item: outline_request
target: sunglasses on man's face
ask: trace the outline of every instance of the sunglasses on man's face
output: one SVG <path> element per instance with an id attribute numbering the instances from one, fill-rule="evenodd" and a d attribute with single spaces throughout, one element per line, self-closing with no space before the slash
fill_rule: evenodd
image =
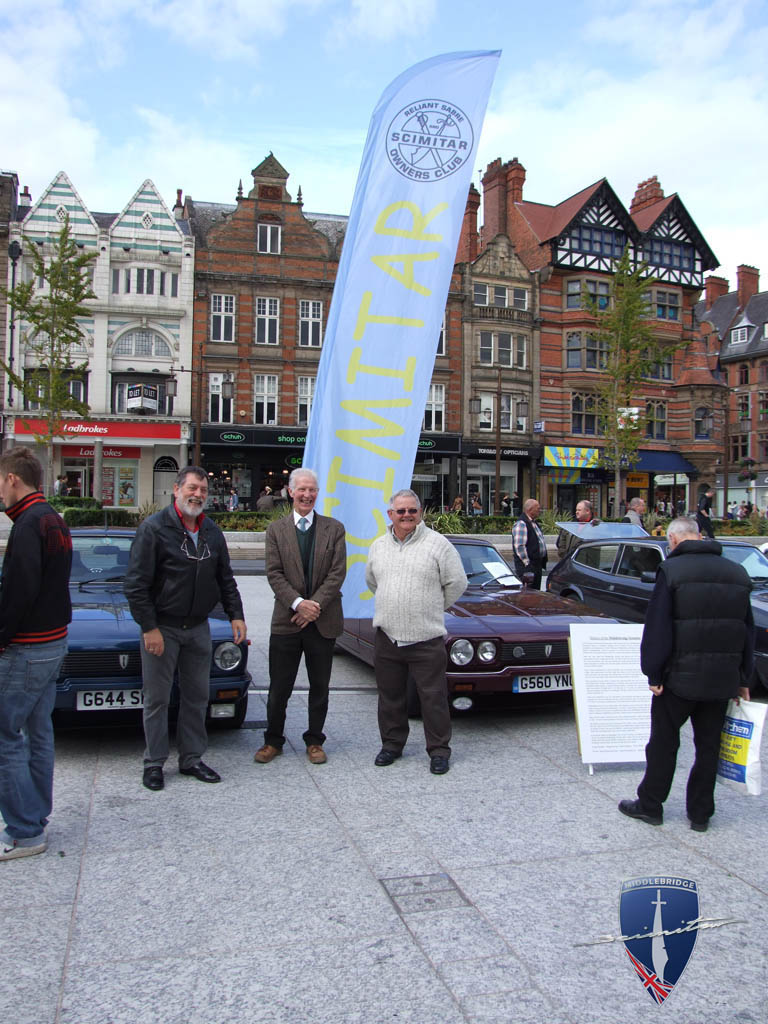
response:
<path id="1" fill-rule="evenodd" d="M 408 508 L 392 509 L 391 511 L 398 516 L 402 516 L 406 514 L 415 515 L 419 513 L 420 509 L 415 507 L 413 508 Z"/>

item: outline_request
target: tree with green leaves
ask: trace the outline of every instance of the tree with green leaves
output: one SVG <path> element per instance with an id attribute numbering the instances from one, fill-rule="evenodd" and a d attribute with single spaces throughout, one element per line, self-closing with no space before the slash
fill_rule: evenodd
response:
<path id="1" fill-rule="evenodd" d="M 658 340 L 649 321 L 649 290 L 655 281 L 647 276 L 647 264 L 631 265 L 628 246 L 615 265 L 607 303 L 585 291 L 582 303 L 595 320 L 594 336 L 602 373 L 596 389 L 596 405 L 600 432 L 606 441 L 599 465 L 614 472 L 615 515 L 621 496 L 621 471 L 632 467 L 638 460 L 638 449 L 644 438 L 647 420 L 646 399 L 641 390 L 645 378 L 649 377 L 668 351 L 683 344 Z"/>
<path id="2" fill-rule="evenodd" d="M 97 254 L 82 251 L 73 240 L 67 216 L 48 256 L 32 240 L 25 238 L 25 250 L 31 255 L 33 275 L 31 280 L 19 283 L 7 295 L 12 314 L 19 325 L 19 371 L 0 359 L 0 364 L 26 406 L 35 408 L 35 418 L 44 419 L 46 429 L 34 435 L 38 443 L 46 446 L 45 487 L 50 492 L 53 480 L 53 446 L 55 438 L 64 436 L 63 425 L 67 412 L 88 417 L 89 405 L 72 396 L 70 380 L 86 372 L 87 362 L 74 363 L 73 357 L 83 345 L 85 339 L 77 321 L 92 314 L 84 302 L 96 297 L 91 287 L 89 269 Z M 24 372 L 31 362 L 35 369 L 31 372 Z"/>

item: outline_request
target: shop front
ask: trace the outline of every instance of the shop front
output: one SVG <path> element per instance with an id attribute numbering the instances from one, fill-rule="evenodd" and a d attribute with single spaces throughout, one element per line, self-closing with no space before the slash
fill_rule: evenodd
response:
<path id="1" fill-rule="evenodd" d="M 597 448 L 547 445 L 544 449 L 543 463 L 546 487 L 542 485 L 542 492 L 547 491 L 550 499 L 547 505 L 561 514 L 575 516 L 576 505 L 583 500 L 589 500 L 597 516 L 605 515 L 605 503 L 607 499 L 608 473 L 597 466 L 600 454 Z"/>
<path id="2" fill-rule="evenodd" d="M 476 494 L 482 514 L 492 514 L 496 507 L 496 471 L 497 449 L 494 444 L 465 443 L 462 448 L 463 475 L 464 479 L 463 495 L 467 511 L 471 510 L 473 500 Z M 499 450 L 499 488 L 502 496 L 506 491 L 512 499 L 514 513 L 519 513 L 523 500 L 533 495 L 537 478 L 537 465 L 542 453 L 541 446 L 523 445 L 519 446 L 502 446 Z"/>
<path id="3" fill-rule="evenodd" d="M 201 462 L 209 477 L 209 507 L 226 509 L 232 489 L 237 490 L 240 510 L 253 509 L 259 496 L 268 485 L 276 496 L 287 483 L 291 470 L 301 467 L 307 428 L 275 428 L 241 427 L 226 425 L 206 425 L 201 429 Z"/>
<path id="4" fill-rule="evenodd" d="M 411 486 L 419 496 L 424 507 L 439 511 L 447 509 L 456 495 L 460 493 L 459 468 L 459 459 L 461 451 L 461 436 L 446 434 L 421 434 L 419 440 Z"/>
<path id="5" fill-rule="evenodd" d="M 180 465 L 186 463 L 187 444 L 182 435 L 182 423 L 114 420 L 98 420 L 90 421 L 66 420 L 63 425 L 62 438 L 54 443 L 54 476 L 66 475 L 68 495 L 72 496 L 95 497 L 106 507 L 134 509 L 144 502 L 153 502 L 161 506 L 168 503 L 172 494 L 172 486 Z M 43 434 L 47 427 L 46 421 L 16 417 L 13 427 L 15 442 L 35 444 L 34 434 Z"/>

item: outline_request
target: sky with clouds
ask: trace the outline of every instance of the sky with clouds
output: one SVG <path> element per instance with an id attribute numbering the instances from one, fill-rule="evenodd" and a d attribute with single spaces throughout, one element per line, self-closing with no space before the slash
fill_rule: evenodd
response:
<path id="1" fill-rule="evenodd" d="M 764 271 L 762 287 L 768 289 L 768 207 L 764 199 L 768 160 L 768 9 L 762 0 L 553 0 L 546 7 L 518 0 L 469 7 L 458 0 L 140 0 L 0 0 L 0 136 L 4 141 L 0 167 L 15 171 L 36 199 L 58 171 L 65 170 L 91 210 L 120 211 L 146 177 L 152 179 L 171 206 L 178 187 L 198 201 L 234 202 L 239 179 L 248 190 L 251 171 L 271 150 L 290 173 L 288 189 L 295 196 L 300 185 L 307 211 L 348 214 L 371 111 L 386 85 L 408 66 L 434 54 L 467 49 L 503 50 L 480 143 L 477 171 L 493 159 L 518 157 L 527 169 L 525 199 L 554 204 L 605 176 L 627 206 L 638 183 L 656 173 L 666 194 L 678 193 L 733 283 L 737 264 L 749 263 Z"/>

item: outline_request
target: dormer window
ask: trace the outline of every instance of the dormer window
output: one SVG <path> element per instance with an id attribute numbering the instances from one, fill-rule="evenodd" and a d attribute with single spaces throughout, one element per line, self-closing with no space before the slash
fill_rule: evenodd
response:
<path id="1" fill-rule="evenodd" d="M 730 333 L 730 340 L 731 344 L 741 344 L 747 342 L 748 328 L 745 326 L 732 329 Z"/>

